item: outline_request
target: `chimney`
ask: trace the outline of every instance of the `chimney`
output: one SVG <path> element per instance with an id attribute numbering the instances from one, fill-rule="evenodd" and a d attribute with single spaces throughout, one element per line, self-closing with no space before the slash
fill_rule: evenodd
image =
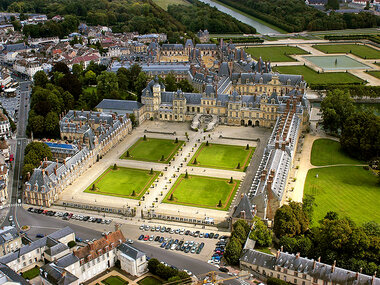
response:
<path id="1" fill-rule="evenodd" d="M 278 248 L 276 255 L 277 260 L 278 259 L 280 255 L 280 250 Z"/>
<path id="2" fill-rule="evenodd" d="M 277 140 L 275 143 L 275 149 L 279 149 L 279 142 Z"/>
<path id="3" fill-rule="evenodd" d="M 65 277 L 66 273 L 66 271 L 62 271 L 61 276 L 64 277 Z"/>
<path id="4" fill-rule="evenodd" d="M 261 176 L 261 181 L 265 181 L 265 178 L 266 176 L 263 172 Z"/>
<path id="5" fill-rule="evenodd" d="M 283 246 L 281 246 L 280 251 L 283 252 Z"/>
<path id="6" fill-rule="evenodd" d="M 376 277 L 377 271 L 375 271 L 373 276 L 372 277 L 372 285 L 374 285 Z"/>
<path id="7" fill-rule="evenodd" d="M 334 273 L 336 264 L 336 260 L 334 260 L 334 262 L 331 268 L 331 273 Z"/>
<path id="8" fill-rule="evenodd" d="M 321 261 L 321 257 L 318 257 L 318 263 L 322 262 Z"/>
<path id="9" fill-rule="evenodd" d="M 48 170 L 46 170 L 46 174 L 48 177 L 49 173 Z"/>
<path id="10" fill-rule="evenodd" d="M 45 169 L 42 169 L 42 174 L 44 177 L 45 173 Z"/>
<path id="11" fill-rule="evenodd" d="M 27 172 L 27 180 L 29 181 L 30 180 L 30 176 L 31 176 L 30 172 Z"/>
<path id="12" fill-rule="evenodd" d="M 355 279 L 358 280 L 359 280 L 359 272 L 356 272 L 356 276 Z"/>
<path id="13" fill-rule="evenodd" d="M 314 260 L 313 263 L 312 269 L 314 270 L 316 266 L 316 260 Z"/>
<path id="14" fill-rule="evenodd" d="M 297 252 L 296 257 L 297 260 L 300 256 L 300 252 Z"/>
<path id="15" fill-rule="evenodd" d="M 41 160 L 40 162 L 40 166 L 42 167 L 43 166 L 43 162 Z"/>
<path id="16" fill-rule="evenodd" d="M 63 159 L 63 163 L 66 167 L 66 159 Z"/>
<path id="17" fill-rule="evenodd" d="M 286 144 L 284 141 L 281 146 L 281 150 L 284 151 L 285 151 L 285 148 Z"/>
<path id="18" fill-rule="evenodd" d="M 120 226 L 118 225 L 120 224 L 115 223 L 115 232 L 118 231 Z"/>
<path id="19" fill-rule="evenodd" d="M 243 219 L 245 219 L 245 212 L 243 209 L 240 213 L 240 217 Z"/>

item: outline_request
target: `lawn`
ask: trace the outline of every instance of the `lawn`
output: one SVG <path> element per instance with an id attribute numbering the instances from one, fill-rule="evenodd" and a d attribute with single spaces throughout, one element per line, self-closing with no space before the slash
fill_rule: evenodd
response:
<path id="1" fill-rule="evenodd" d="M 84 192 L 105 195 L 121 197 L 126 198 L 136 199 L 140 199 L 158 176 L 159 172 L 154 170 L 152 175 L 149 170 L 144 170 L 131 168 L 119 167 L 115 171 L 111 166 L 93 182 Z M 95 185 L 95 190 L 93 190 L 93 185 Z M 133 190 L 136 193 L 133 196 Z"/>
<path id="2" fill-rule="evenodd" d="M 333 165 L 340 164 L 362 164 L 362 162 L 348 156 L 341 148 L 339 142 L 329 139 L 316 139 L 313 144 L 311 154 L 311 164 L 317 166 Z"/>
<path id="3" fill-rule="evenodd" d="M 296 66 L 279 66 L 274 68 L 274 70 L 280 73 L 285 74 L 296 74 L 303 75 L 305 80 L 309 84 L 339 84 L 346 83 L 344 84 L 359 83 L 363 83 L 364 81 L 357 77 L 349 73 L 345 72 L 338 72 L 318 73 L 306 66 L 300 65 Z"/>
<path id="4" fill-rule="evenodd" d="M 371 59 L 380 59 L 380 51 L 377 50 L 368 46 L 352 44 L 336 44 L 332 45 L 313 45 L 312 47 L 325 53 L 350 53 L 362 58 Z"/>
<path id="5" fill-rule="evenodd" d="M 34 267 L 22 273 L 22 277 L 26 279 L 29 279 L 30 280 L 38 276 L 39 276 L 40 272 L 40 268 L 37 266 Z"/>
<path id="6" fill-rule="evenodd" d="M 380 71 L 369 71 L 368 73 L 372 76 L 376 77 L 376 78 L 380 79 Z"/>
<path id="7" fill-rule="evenodd" d="M 328 167 L 309 170 L 306 180 L 304 190 L 304 194 L 311 194 L 315 196 L 315 202 L 317 205 L 314 211 L 314 217 L 313 222 L 316 223 L 325 216 L 328 211 L 335 211 L 341 216 L 347 216 L 359 224 L 372 220 L 380 223 L 380 214 L 378 201 L 380 201 L 380 187 L 377 185 L 378 179 L 371 171 L 365 170 L 359 166 L 336 166 L 334 167 Z M 318 178 L 315 177 L 318 173 Z"/>
<path id="8" fill-rule="evenodd" d="M 137 282 L 138 284 L 143 285 L 160 285 L 163 283 L 160 280 L 152 276 L 148 276 L 144 278 Z"/>
<path id="9" fill-rule="evenodd" d="M 231 184 L 229 178 L 217 178 L 201 176 L 189 175 L 187 179 L 183 173 L 177 180 L 163 201 L 166 203 L 170 203 L 183 205 L 197 207 L 207 208 L 227 211 L 238 188 L 240 183 L 240 180 L 233 180 Z M 220 200 L 222 204 L 220 208 L 218 205 Z M 172 193 L 173 195 L 173 200 L 170 200 Z"/>
<path id="10" fill-rule="evenodd" d="M 125 280 L 118 276 L 111 276 L 101 281 L 103 284 L 110 285 L 127 285 L 129 282 Z"/>
<path id="11" fill-rule="evenodd" d="M 152 1 L 163 9 L 167 11 L 168 6 L 171 5 L 185 5 L 187 6 L 191 4 L 185 0 L 154 0 Z"/>
<path id="12" fill-rule="evenodd" d="M 269 60 L 272 62 L 291 62 L 296 61 L 296 60 L 287 55 L 302 54 L 308 54 L 308 52 L 300 48 L 291 46 L 272 46 L 270 47 L 252 47 L 246 48 L 246 52 L 250 54 L 253 58 L 257 59 L 261 57 L 264 61 L 268 61 Z"/>
<path id="13" fill-rule="evenodd" d="M 176 144 L 175 140 L 162 139 L 150 138 L 140 138 L 136 143 L 127 150 L 121 157 L 123 159 L 129 159 L 154 162 L 167 163 L 169 162 L 181 146 L 183 145 L 184 141 L 178 141 Z"/>
<path id="14" fill-rule="evenodd" d="M 206 143 L 202 143 L 201 145 L 190 161 L 188 165 L 201 167 L 212 168 L 225 169 L 230 170 L 245 171 L 256 148 L 250 146 L 247 151 L 246 146 L 241 146 L 218 144 L 212 144 L 210 143 L 207 147 Z M 238 164 L 240 164 L 240 168 L 238 168 Z M 194 163 L 196 158 L 196 165 Z"/>

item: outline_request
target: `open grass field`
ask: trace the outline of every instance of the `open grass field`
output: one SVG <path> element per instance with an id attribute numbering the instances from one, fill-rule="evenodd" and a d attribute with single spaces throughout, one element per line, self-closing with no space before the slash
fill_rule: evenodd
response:
<path id="1" fill-rule="evenodd" d="M 152 1 L 163 9 L 167 11 L 167 9 L 169 5 L 191 5 L 190 3 L 185 0 L 154 0 Z"/>
<path id="2" fill-rule="evenodd" d="M 188 175 L 187 179 L 183 173 L 177 180 L 168 193 L 163 201 L 166 203 L 180 204 L 181 205 L 205 208 L 221 210 L 227 211 L 229 208 L 233 198 L 240 184 L 240 180 L 234 180 L 231 184 L 229 178 L 218 178 L 192 175 Z M 220 208 L 218 205 L 220 200 L 222 204 Z M 172 193 L 173 195 L 173 200 L 170 200 Z"/>
<path id="3" fill-rule="evenodd" d="M 167 163 L 169 162 L 181 146 L 183 145 L 184 141 L 178 141 L 177 144 L 173 138 L 173 140 L 150 138 L 145 139 L 141 138 L 127 150 L 121 157 L 121 159 L 129 159 L 154 162 Z M 127 155 L 129 151 L 129 156 Z M 162 156 L 164 157 L 162 161 Z"/>
<path id="4" fill-rule="evenodd" d="M 364 163 L 348 156 L 341 148 L 339 142 L 329 139 L 316 139 L 313 144 L 311 154 L 311 164 L 317 166 L 333 165 L 340 164 L 354 164 L 358 165 Z"/>
<path id="5" fill-rule="evenodd" d="M 305 79 L 308 84 L 336 84 L 343 83 L 347 84 L 356 83 L 360 83 L 365 82 L 357 77 L 349 73 L 343 72 L 338 72 L 318 73 L 306 66 L 298 65 L 300 66 L 279 66 L 274 68 L 274 70 L 280 73 L 285 74 L 296 74 L 303 75 Z"/>
<path id="6" fill-rule="evenodd" d="M 369 71 L 368 73 L 372 76 L 373 76 L 380 79 L 380 71 Z"/>
<path id="7" fill-rule="evenodd" d="M 347 216 L 359 224 L 372 220 L 380 223 L 380 212 L 379 208 L 380 194 L 380 188 L 377 183 L 378 179 L 371 171 L 365 170 L 359 166 L 336 166 L 314 169 L 309 169 L 305 183 L 304 194 L 314 194 L 316 206 L 314 212 L 314 223 L 323 218 L 328 211 L 335 211 L 341 216 Z M 318 178 L 315 177 L 318 173 Z"/>
<path id="8" fill-rule="evenodd" d="M 250 146 L 247 151 L 246 146 L 241 146 L 218 144 L 213 144 L 209 143 L 207 147 L 205 142 L 201 144 L 201 145 L 188 164 L 190 166 L 194 166 L 210 168 L 226 169 L 227 170 L 245 171 L 256 148 Z M 240 168 L 237 167 L 240 162 Z M 197 163 L 194 165 L 195 159 Z"/>
<path id="9" fill-rule="evenodd" d="M 271 46 L 269 47 L 252 47 L 246 48 L 246 52 L 256 59 L 260 58 L 261 57 L 264 61 L 268 61 L 269 60 L 272 62 L 291 62 L 296 61 L 296 60 L 287 55 L 300 54 L 308 54 L 308 52 L 300 48 L 291 46 Z"/>
<path id="10" fill-rule="evenodd" d="M 380 51 L 377 50 L 368 46 L 352 44 L 336 44 L 332 45 L 313 45 L 312 47 L 323 52 L 327 54 L 336 53 L 350 53 L 360 57 L 364 59 L 380 59 Z"/>
<path id="11" fill-rule="evenodd" d="M 114 196 L 133 199 L 140 199 L 155 180 L 158 176 L 160 172 L 154 171 L 152 175 L 149 170 L 144 170 L 131 168 L 119 167 L 116 171 L 111 166 L 93 182 L 84 192 L 105 195 Z M 95 185 L 95 190 L 93 190 L 93 185 Z M 133 195 L 133 191 L 135 191 L 135 195 Z"/>
<path id="12" fill-rule="evenodd" d="M 127 285 L 129 282 L 125 280 L 118 276 L 109 276 L 109 277 L 101 281 L 103 284 L 110 285 Z"/>
<path id="13" fill-rule="evenodd" d="M 26 279 L 29 279 L 30 280 L 38 276 L 39 276 L 40 272 L 40 268 L 37 266 L 34 267 L 22 273 L 22 277 Z"/>
<path id="14" fill-rule="evenodd" d="M 160 285 L 163 283 L 160 280 L 152 276 L 148 276 L 144 278 L 137 282 L 138 284 L 143 285 Z"/>

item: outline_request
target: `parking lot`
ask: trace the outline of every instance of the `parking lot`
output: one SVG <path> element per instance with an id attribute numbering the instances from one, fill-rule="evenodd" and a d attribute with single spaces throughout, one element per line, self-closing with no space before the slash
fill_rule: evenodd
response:
<path id="1" fill-rule="evenodd" d="M 183 228 L 178 228 L 162 226 L 152 226 L 143 224 L 139 227 L 140 233 L 136 238 L 139 241 L 148 243 L 148 244 L 162 248 L 162 250 L 171 250 L 181 254 L 188 254 L 195 258 L 203 260 L 210 260 L 208 262 L 218 266 L 224 253 L 224 249 L 226 245 L 228 236 L 223 235 L 221 236 L 217 233 L 201 231 L 202 230 L 191 230 Z"/>

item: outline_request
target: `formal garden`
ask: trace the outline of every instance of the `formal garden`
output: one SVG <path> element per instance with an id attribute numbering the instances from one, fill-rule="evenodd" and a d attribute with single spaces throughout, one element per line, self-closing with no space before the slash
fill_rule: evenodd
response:
<path id="1" fill-rule="evenodd" d="M 257 60 L 261 57 L 264 61 L 279 62 L 290 62 L 297 61 L 288 55 L 301 55 L 308 54 L 308 52 L 300 48 L 292 46 L 270 46 L 268 47 L 252 47 L 246 48 L 246 52 L 251 55 L 251 56 Z"/>
<path id="2" fill-rule="evenodd" d="M 368 74 L 370 74 L 370 75 L 379 79 L 380 79 L 380 71 L 369 71 Z"/>
<path id="3" fill-rule="evenodd" d="M 103 280 L 101 282 L 106 285 L 127 285 L 129 282 L 125 280 L 119 276 L 117 275 L 113 275 L 115 276 L 110 276 Z"/>
<path id="4" fill-rule="evenodd" d="M 145 277 L 137 282 L 140 285 L 159 285 L 164 284 L 157 278 L 152 276 L 149 276 Z"/>
<path id="5" fill-rule="evenodd" d="M 89 193 L 105 195 L 114 196 L 133 199 L 140 199 L 149 188 L 158 176 L 160 172 L 151 170 L 146 170 L 130 168 L 120 167 L 115 165 L 109 168 L 96 179 L 84 192 Z"/>
<path id="6" fill-rule="evenodd" d="M 40 272 L 40 268 L 36 265 L 36 266 L 26 271 L 21 274 L 23 278 L 30 280 L 38 276 L 39 276 Z"/>
<path id="7" fill-rule="evenodd" d="M 186 174 L 180 175 L 162 202 L 166 203 L 177 204 L 181 205 L 205 208 L 228 211 L 233 198 L 240 184 L 240 180 L 221 178 L 209 177 Z"/>
<path id="8" fill-rule="evenodd" d="M 380 59 L 380 51 L 365 45 L 357 44 L 334 44 L 332 45 L 313 45 L 312 47 L 327 54 L 340 53 L 350 53 L 364 59 Z"/>
<path id="9" fill-rule="evenodd" d="M 284 74 L 296 74 L 303 75 L 305 81 L 309 84 L 315 84 L 313 85 L 322 84 L 360 84 L 365 82 L 363 80 L 349 73 L 345 72 L 333 72 L 319 73 L 310 68 L 306 66 L 300 65 L 294 66 L 280 66 L 274 67 L 274 71 Z"/>
<path id="10" fill-rule="evenodd" d="M 378 209 L 378 202 L 380 199 L 380 194 L 377 177 L 364 163 L 348 156 L 341 148 L 339 142 L 328 139 L 317 139 L 312 146 L 311 159 L 311 163 L 315 166 L 324 166 L 320 168 L 314 168 L 309 170 L 306 178 L 304 190 L 305 195 L 309 194 L 314 196 L 316 205 L 313 220 L 315 224 L 324 217 L 328 211 L 334 211 L 343 216 L 347 216 L 359 224 L 373 220 L 380 223 L 380 213 Z"/>
<path id="11" fill-rule="evenodd" d="M 177 139 L 170 140 L 166 139 L 148 138 L 144 135 L 145 136 L 141 138 L 126 151 L 121 157 L 121 159 L 130 159 L 144 161 L 163 163 L 168 163 L 182 146 L 184 142 Z"/>
<path id="12" fill-rule="evenodd" d="M 255 150 L 255 147 L 250 147 L 249 145 L 243 146 L 230 145 L 218 144 L 207 143 L 202 143 L 188 164 L 190 166 L 194 166 L 201 167 L 222 169 L 229 170 L 244 171 L 248 165 Z"/>

